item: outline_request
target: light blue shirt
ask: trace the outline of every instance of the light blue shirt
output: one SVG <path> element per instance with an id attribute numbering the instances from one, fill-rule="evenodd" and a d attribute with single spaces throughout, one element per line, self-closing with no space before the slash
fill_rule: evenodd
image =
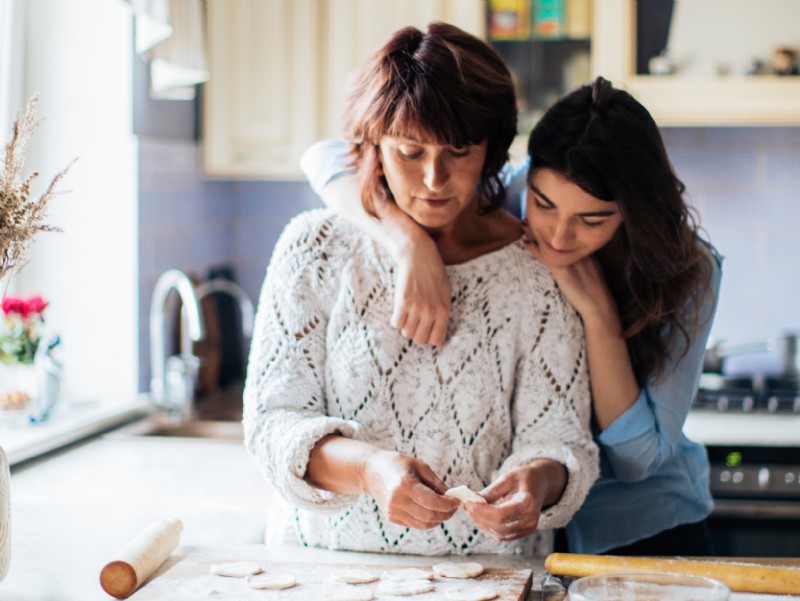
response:
<path id="1" fill-rule="evenodd" d="M 700 325 L 683 356 L 683 339 L 679 334 L 667 352 L 664 375 L 642 389 L 634 405 L 619 417 L 604 432 L 594 432 L 601 451 L 601 474 L 584 503 L 566 528 L 571 552 L 595 554 L 644 539 L 676 526 L 701 521 L 709 515 L 713 505 L 709 487 L 709 467 L 706 449 L 700 444 L 689 440 L 683 433 L 683 426 L 697 389 L 702 368 L 702 359 L 716 309 L 721 277 L 721 259 L 714 250 L 699 242 L 712 258 L 714 270 L 708 291 L 700 308 Z M 302 157 L 301 166 L 318 195 L 328 181 L 353 170 L 347 166 L 347 142 L 340 140 L 329 140 L 313 145 Z M 502 173 L 507 186 L 509 211 L 524 214 L 528 161 L 518 166 L 507 166 Z M 687 316 L 691 325 L 696 308 L 687 306 Z"/>

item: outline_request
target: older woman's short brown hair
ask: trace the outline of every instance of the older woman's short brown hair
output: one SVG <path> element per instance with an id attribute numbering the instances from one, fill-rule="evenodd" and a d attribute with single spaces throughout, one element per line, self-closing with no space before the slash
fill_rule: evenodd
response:
<path id="1" fill-rule="evenodd" d="M 487 141 L 487 154 L 478 188 L 481 212 L 488 212 L 502 205 L 507 191 L 497 175 L 508 160 L 508 150 L 516 133 L 517 113 L 514 85 L 510 72 L 498 53 L 482 40 L 452 25 L 436 22 L 429 25 L 425 33 L 411 26 L 399 30 L 349 79 L 343 114 L 345 133 L 353 143 L 352 156 L 359 175 L 362 201 L 366 210 L 374 216 L 374 198 L 388 198 L 390 194 L 384 178 L 379 173 L 379 158 L 377 146 L 383 136 L 412 136 L 423 141 L 460 147 Z"/>

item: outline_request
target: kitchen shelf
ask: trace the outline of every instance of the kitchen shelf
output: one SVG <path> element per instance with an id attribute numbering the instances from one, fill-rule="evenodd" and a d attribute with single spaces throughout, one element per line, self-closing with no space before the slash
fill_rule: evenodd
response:
<path id="1" fill-rule="evenodd" d="M 593 5 L 592 67 L 593 76 L 602 75 L 616 86 L 626 89 L 648 108 L 658 124 L 663 126 L 800 126 L 800 76 L 777 76 L 767 75 L 745 76 L 694 77 L 637 75 L 635 71 L 636 55 L 636 0 L 594 0 Z"/>

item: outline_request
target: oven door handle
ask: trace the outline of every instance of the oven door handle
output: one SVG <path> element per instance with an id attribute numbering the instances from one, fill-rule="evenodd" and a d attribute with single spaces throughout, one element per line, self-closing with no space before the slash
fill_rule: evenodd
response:
<path id="1" fill-rule="evenodd" d="M 793 520 L 800 519 L 800 503 L 789 501 L 715 499 L 711 516 L 715 518 L 729 518 L 778 519 L 788 519 Z"/>

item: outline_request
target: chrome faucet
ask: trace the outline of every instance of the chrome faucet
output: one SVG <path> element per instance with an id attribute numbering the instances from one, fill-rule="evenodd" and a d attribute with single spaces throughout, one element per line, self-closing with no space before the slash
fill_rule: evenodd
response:
<path id="1" fill-rule="evenodd" d="M 252 336 L 253 329 L 255 308 L 252 301 L 244 289 L 233 282 L 222 278 L 217 278 L 202 283 L 196 286 L 195 290 L 198 300 L 201 301 L 209 294 L 220 292 L 229 294 L 238 301 L 242 322 L 242 333 L 246 339 Z"/>
<path id="2" fill-rule="evenodd" d="M 184 330 L 192 341 L 200 341 L 205 335 L 198 298 L 193 284 L 186 274 L 176 269 L 170 269 L 161 275 L 157 281 L 152 295 L 149 320 L 151 363 L 151 398 L 155 404 L 167 410 L 172 416 L 187 420 L 192 417 L 193 411 L 194 392 L 199 364 L 199 358 L 192 354 L 190 344 L 184 344 L 183 336 L 178 354 L 166 358 L 165 326 L 166 322 L 166 305 L 170 292 L 175 289 L 182 302 L 182 314 L 186 315 Z"/>

